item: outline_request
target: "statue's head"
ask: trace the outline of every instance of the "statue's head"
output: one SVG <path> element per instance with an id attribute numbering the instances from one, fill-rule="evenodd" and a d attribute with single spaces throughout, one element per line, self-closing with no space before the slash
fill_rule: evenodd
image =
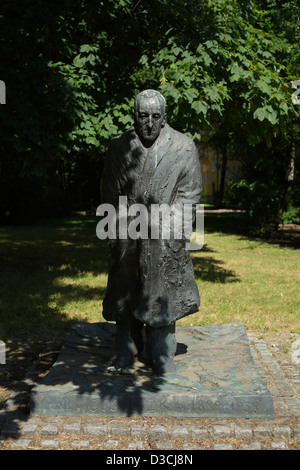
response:
<path id="1" fill-rule="evenodd" d="M 162 127 L 165 125 L 166 119 L 166 100 L 157 90 L 145 90 L 137 95 L 134 104 L 134 113 L 136 130 L 143 144 L 148 147 L 153 144 L 159 135 Z"/>

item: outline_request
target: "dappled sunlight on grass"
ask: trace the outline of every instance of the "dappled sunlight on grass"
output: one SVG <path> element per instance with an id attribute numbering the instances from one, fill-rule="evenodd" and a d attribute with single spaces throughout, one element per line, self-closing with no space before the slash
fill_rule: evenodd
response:
<path id="1" fill-rule="evenodd" d="M 204 249 L 192 255 L 195 272 L 195 278 L 198 285 L 201 298 L 201 304 L 199 312 L 182 320 L 182 324 L 210 324 L 240 321 L 244 323 L 245 327 L 262 331 L 286 329 L 292 332 L 299 332 L 300 326 L 300 299 L 299 292 L 300 270 L 300 254 L 297 250 L 267 243 L 261 240 L 252 240 L 243 235 L 231 234 L 228 228 L 225 232 L 209 230 L 205 233 L 205 244 Z"/>
<path id="2" fill-rule="evenodd" d="M 87 321 L 92 322 L 103 321 L 102 313 L 102 304 L 107 282 L 107 244 L 96 237 L 96 227 L 98 220 L 90 217 L 77 216 L 69 219 L 44 221 L 40 224 L 33 226 L 0 228 L 0 253 L 1 259 L 0 286 L 0 337 L 5 340 L 6 336 L 19 330 L 58 329 L 68 329 L 74 321 Z M 235 229 L 214 231 L 210 226 L 205 234 L 205 244 L 201 251 L 191 252 L 197 282 L 201 298 L 201 304 L 198 312 L 179 321 L 178 325 L 217 324 L 232 322 L 242 322 L 246 328 L 260 331 L 285 329 L 291 332 L 299 332 L 300 316 L 299 282 L 300 278 L 299 264 L 300 256 L 299 251 L 249 239 L 244 235 L 233 233 Z M 217 226 L 214 220 L 213 227 Z"/>
<path id="3" fill-rule="evenodd" d="M 98 321 L 101 317 L 102 301 L 106 285 L 107 269 L 107 259 L 106 244 L 97 239 L 95 231 L 97 221 L 81 217 L 74 225 L 70 219 L 66 219 L 44 222 L 39 225 L 19 227 L 1 227 L 0 232 L 0 253 L 2 264 L 0 291 L 0 333 L 2 337 L 11 332 L 19 329 L 54 328 L 68 328 L 75 320 Z"/>

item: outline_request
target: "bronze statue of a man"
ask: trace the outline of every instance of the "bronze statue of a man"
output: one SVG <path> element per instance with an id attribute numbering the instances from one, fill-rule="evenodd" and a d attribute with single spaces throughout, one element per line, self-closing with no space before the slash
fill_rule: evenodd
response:
<path id="1" fill-rule="evenodd" d="M 173 359 L 176 352 L 175 325 L 176 320 L 198 311 L 200 300 L 197 286 L 194 279 L 194 272 L 184 235 L 179 239 L 171 232 L 169 239 L 161 236 L 156 238 L 146 237 L 136 239 L 121 237 L 109 240 L 110 255 L 107 290 L 103 303 L 103 315 L 106 320 L 116 322 L 116 345 L 117 353 L 112 364 L 117 368 L 125 368 L 131 365 L 136 354 L 140 355 L 144 347 L 142 331 L 144 324 L 146 333 L 146 349 L 149 362 L 155 373 L 159 374 L 175 370 L 175 365 Z M 102 202 L 111 204 L 118 210 L 119 196 L 126 196 L 128 207 L 134 204 L 143 204 L 149 212 L 152 204 L 178 205 L 183 208 L 185 204 L 199 204 L 202 188 L 200 162 L 193 140 L 171 128 L 166 122 L 166 100 L 157 90 L 145 90 L 136 97 L 134 107 L 135 124 L 123 134 L 112 139 L 110 143 L 101 181 Z"/>

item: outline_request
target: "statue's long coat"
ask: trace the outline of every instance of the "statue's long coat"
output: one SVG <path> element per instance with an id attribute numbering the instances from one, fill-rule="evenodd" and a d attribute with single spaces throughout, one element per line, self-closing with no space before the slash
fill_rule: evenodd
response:
<path id="1" fill-rule="evenodd" d="M 125 240 L 118 239 L 109 241 L 110 251 L 108 281 L 106 294 L 103 304 L 103 317 L 109 321 L 123 320 L 131 314 L 141 321 L 153 327 L 166 326 L 180 318 L 198 311 L 200 300 L 189 253 L 185 247 L 185 240 L 167 240 L 161 238 L 157 240 L 147 239 L 133 240 L 129 238 Z M 150 149 L 144 147 L 133 127 L 120 136 L 113 138 L 110 144 L 103 172 L 101 185 L 102 203 L 110 203 L 117 208 L 119 204 L 119 196 L 127 196 L 128 205 L 141 202 L 149 207 L 151 203 L 162 204 L 199 204 L 202 188 L 200 164 L 197 150 L 192 140 L 176 131 L 166 124 Z"/>

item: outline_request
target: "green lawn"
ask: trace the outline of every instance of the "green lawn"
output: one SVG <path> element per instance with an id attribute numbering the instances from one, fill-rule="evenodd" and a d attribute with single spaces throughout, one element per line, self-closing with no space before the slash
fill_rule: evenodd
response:
<path id="1" fill-rule="evenodd" d="M 30 226 L 0 228 L 0 336 L 3 340 L 20 331 L 69 328 L 74 321 L 101 321 L 102 300 L 105 292 L 107 277 L 107 257 L 106 244 L 96 237 L 97 218 L 81 215 L 71 218 L 46 221 Z M 200 252 L 191 252 L 194 264 L 195 274 L 201 297 L 201 304 L 199 312 L 180 321 L 179 324 L 217 324 L 240 321 L 249 329 L 259 331 L 280 331 L 299 332 L 300 320 L 299 275 L 300 251 L 249 239 L 243 235 L 244 216 L 239 214 L 209 215 L 205 219 L 205 245 Z"/>
<path id="2" fill-rule="evenodd" d="M 250 239 L 242 234 L 242 230 L 235 229 L 235 224 L 243 223 L 242 215 L 223 214 L 219 219 L 219 231 L 215 219 L 212 225 L 214 229 L 205 234 L 205 246 L 201 251 L 193 254 L 195 276 L 198 284 L 202 302 L 199 312 L 193 316 L 185 319 L 183 324 L 214 324 L 241 321 L 247 329 L 262 331 L 276 331 L 285 330 L 291 332 L 299 332 L 300 322 L 300 297 L 299 293 L 300 269 L 300 251 Z M 233 226 L 231 231 L 229 224 L 230 220 Z M 206 225 L 211 228 L 208 218 Z M 239 234 L 229 233 L 235 231 L 241 232 Z M 215 214 L 211 217 L 216 219 Z"/>

